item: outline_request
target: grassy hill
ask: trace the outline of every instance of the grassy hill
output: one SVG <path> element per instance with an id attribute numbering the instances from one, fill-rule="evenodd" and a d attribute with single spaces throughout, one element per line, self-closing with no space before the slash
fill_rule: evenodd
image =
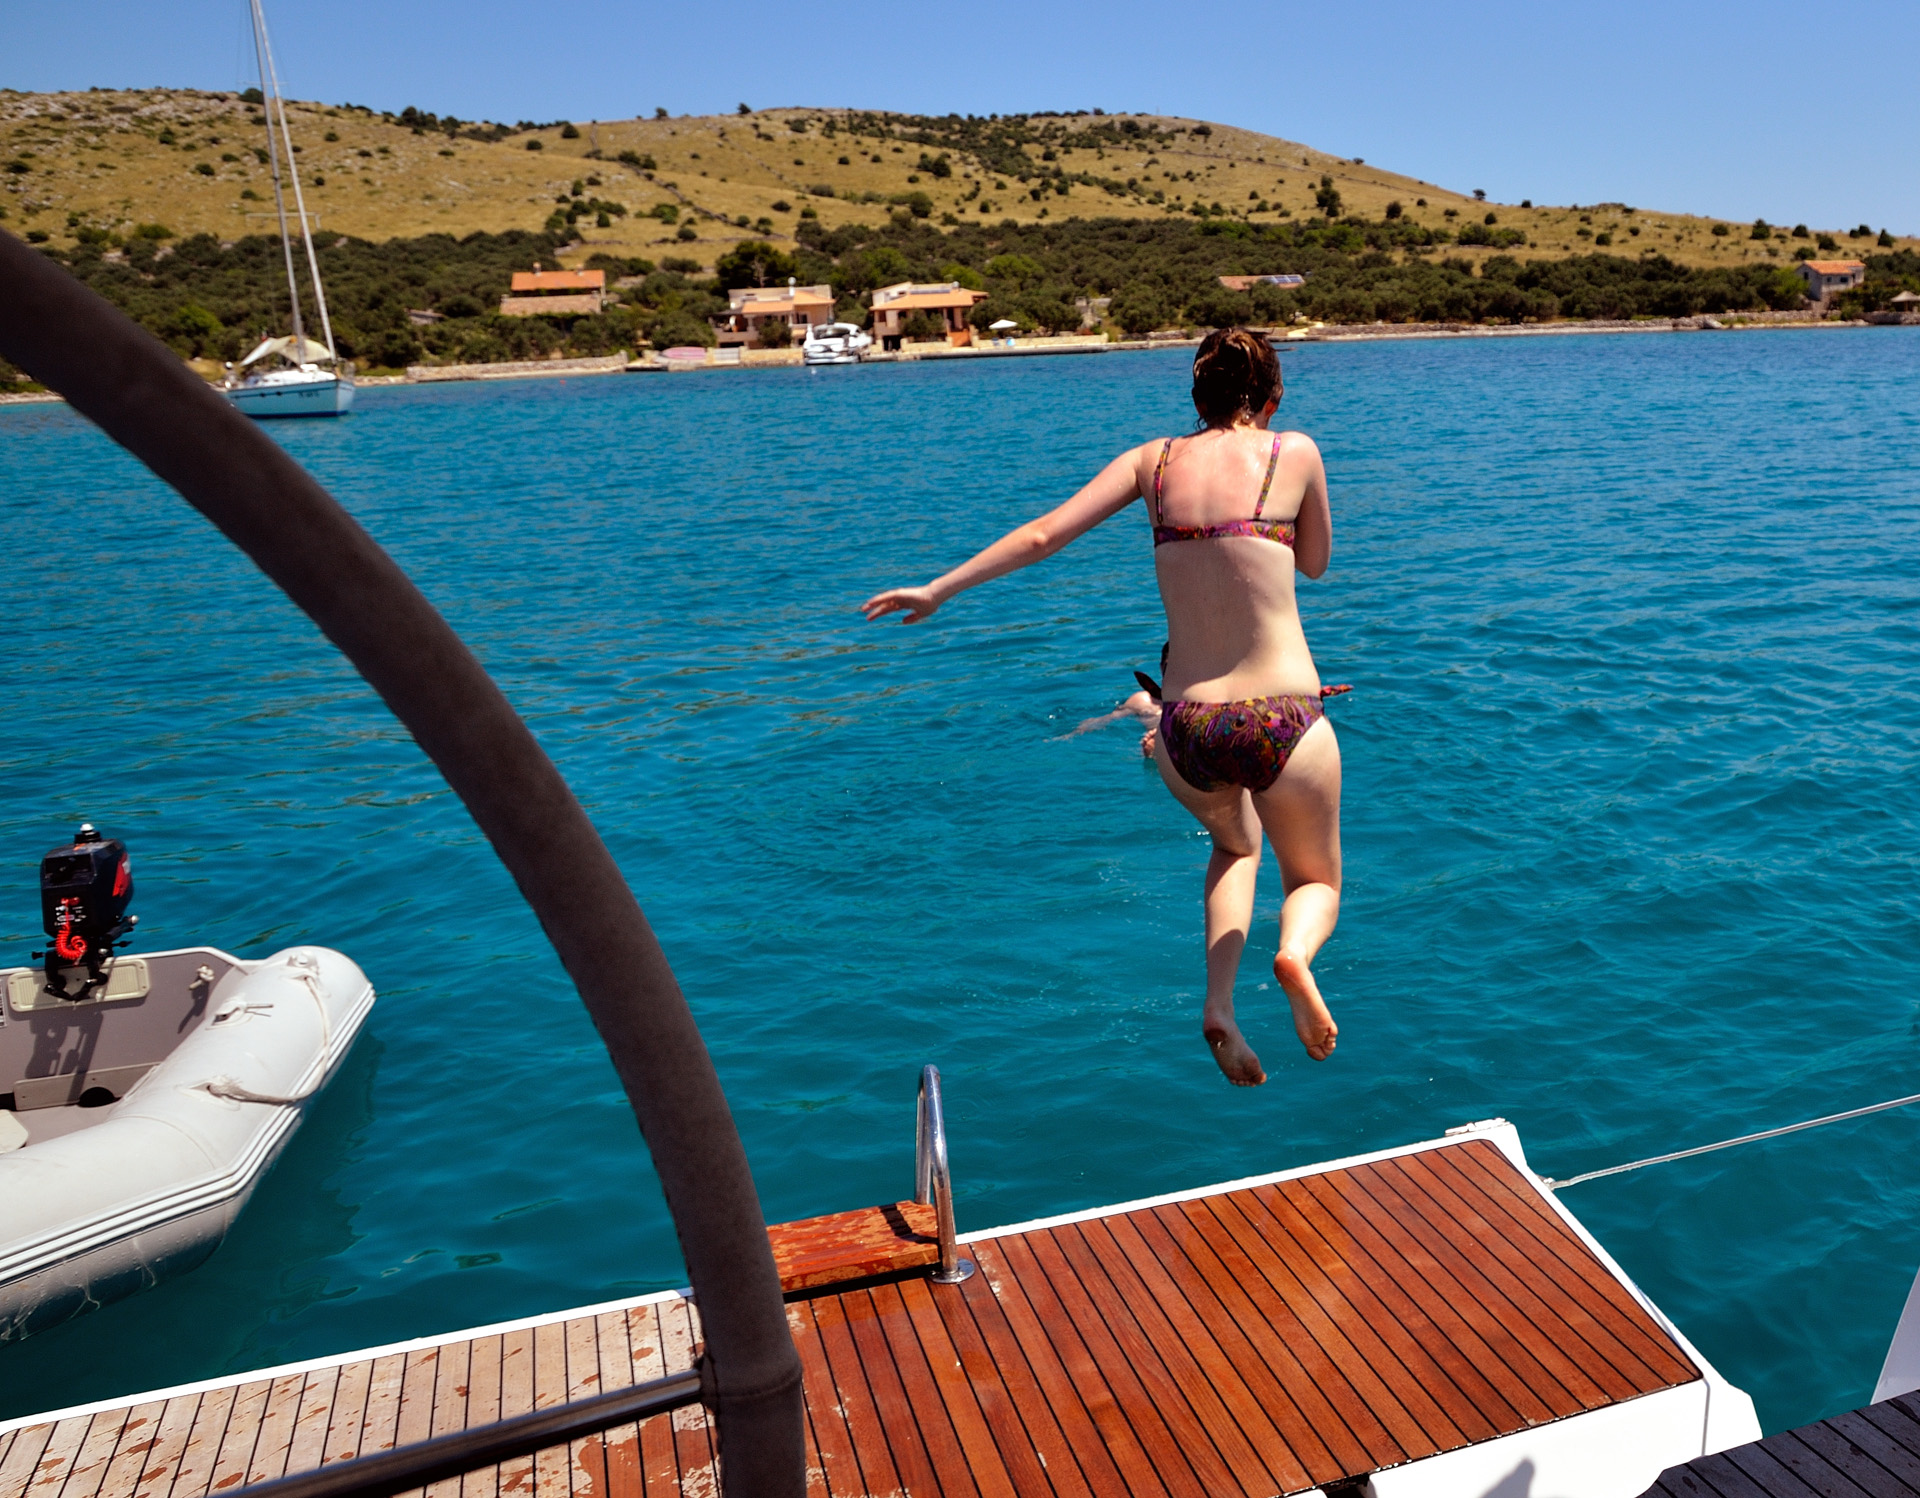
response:
<path id="1" fill-rule="evenodd" d="M 1612 203 L 1580 207 L 1497 204 L 1305 145 L 1220 124 L 1150 115 L 1035 115 L 986 120 L 875 114 L 843 109 L 773 109 L 742 115 L 501 126 L 299 102 L 288 110 L 307 206 L 325 229 L 373 241 L 439 232 L 542 230 L 580 203 L 559 225 L 575 243 L 564 257 L 680 255 L 710 265 L 739 241 L 766 238 L 789 248 L 806 217 L 829 229 L 901 216 L 944 227 L 1096 217 L 1153 220 L 1217 214 L 1259 224 L 1345 214 L 1378 221 L 1397 211 L 1408 222 L 1497 242 L 1448 248 L 1469 260 L 1524 250 L 1536 257 L 1656 253 L 1698 267 L 1783 263 L 1820 233 L 1753 239 L 1751 226 Z M 7 227 L 61 246 L 145 224 L 232 241 L 273 228 L 262 110 L 231 94 L 158 89 L 41 94 L 0 91 L 0 203 Z M 1845 226 L 1825 229 L 1833 253 L 1862 254 L 1875 240 Z"/>

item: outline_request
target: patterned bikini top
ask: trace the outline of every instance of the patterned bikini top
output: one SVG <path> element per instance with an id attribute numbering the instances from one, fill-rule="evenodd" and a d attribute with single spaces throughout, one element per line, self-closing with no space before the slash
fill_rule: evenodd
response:
<path id="1" fill-rule="evenodd" d="M 1295 543 L 1296 525 L 1293 519 L 1270 521 L 1262 519 L 1262 511 L 1272 483 L 1282 440 L 1276 434 L 1260 494 L 1250 518 L 1200 526 L 1176 526 L 1161 523 L 1161 493 L 1164 471 L 1169 459 L 1173 438 L 1166 438 L 1154 475 L 1152 500 L 1153 542 L 1155 547 L 1172 542 L 1231 537 L 1251 537 L 1270 540 L 1291 548 Z"/>

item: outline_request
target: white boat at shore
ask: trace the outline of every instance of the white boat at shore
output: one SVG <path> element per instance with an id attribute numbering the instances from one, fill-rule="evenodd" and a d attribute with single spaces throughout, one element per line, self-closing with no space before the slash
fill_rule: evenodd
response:
<path id="1" fill-rule="evenodd" d="M 356 390 L 351 373 L 322 368 L 322 361 L 332 359 L 327 349 L 311 340 L 302 340 L 297 349 L 293 337 L 266 339 L 240 363 L 240 370 L 277 356 L 284 362 L 236 376 L 230 368 L 225 388 L 232 403 L 244 413 L 255 418 L 345 415 L 352 406 Z"/>
<path id="2" fill-rule="evenodd" d="M 873 342 L 872 336 L 855 325 L 846 323 L 829 323 L 812 326 L 802 345 L 803 363 L 808 366 L 824 366 L 857 364 Z"/>
<path id="3" fill-rule="evenodd" d="M 282 362 L 238 376 L 230 364 L 223 387 L 235 407 L 254 418 L 341 416 L 351 410 L 355 393 L 350 366 L 339 366 L 309 219 L 288 133 L 287 120 L 260 0 L 249 0 L 267 136 L 267 152 L 288 286 L 292 331 L 290 336 L 265 338 L 238 366 L 242 371 L 271 358 Z M 306 335 L 283 186 L 282 164 L 295 197 L 295 209 L 324 342 L 316 342 Z"/>

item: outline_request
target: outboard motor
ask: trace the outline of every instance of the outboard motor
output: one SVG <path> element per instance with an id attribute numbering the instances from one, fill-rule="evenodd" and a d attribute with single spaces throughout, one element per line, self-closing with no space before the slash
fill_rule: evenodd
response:
<path id="1" fill-rule="evenodd" d="M 43 955 L 48 992 L 74 1001 L 88 996 L 107 982 L 106 965 L 116 945 L 127 940 L 138 918 L 126 914 L 133 892 L 129 857 L 124 844 L 116 839 L 103 839 L 91 824 L 83 824 L 71 844 L 53 849 L 43 857 L 40 877 L 44 928 L 52 943 Z M 77 991 L 69 991 L 66 981 L 74 969 L 85 969 Z"/>

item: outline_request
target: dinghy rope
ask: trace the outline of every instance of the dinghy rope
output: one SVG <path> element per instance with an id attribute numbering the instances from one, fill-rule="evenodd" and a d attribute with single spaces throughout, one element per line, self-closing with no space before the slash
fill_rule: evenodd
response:
<path id="1" fill-rule="evenodd" d="M 1552 1192 L 1593 1180 L 1785 1135 L 1821 1126 L 1920 1103 L 1920 1093 L 1831 1115 L 1585 1173 L 1563 1180 L 1540 1176 L 1540 1184 Z"/>

